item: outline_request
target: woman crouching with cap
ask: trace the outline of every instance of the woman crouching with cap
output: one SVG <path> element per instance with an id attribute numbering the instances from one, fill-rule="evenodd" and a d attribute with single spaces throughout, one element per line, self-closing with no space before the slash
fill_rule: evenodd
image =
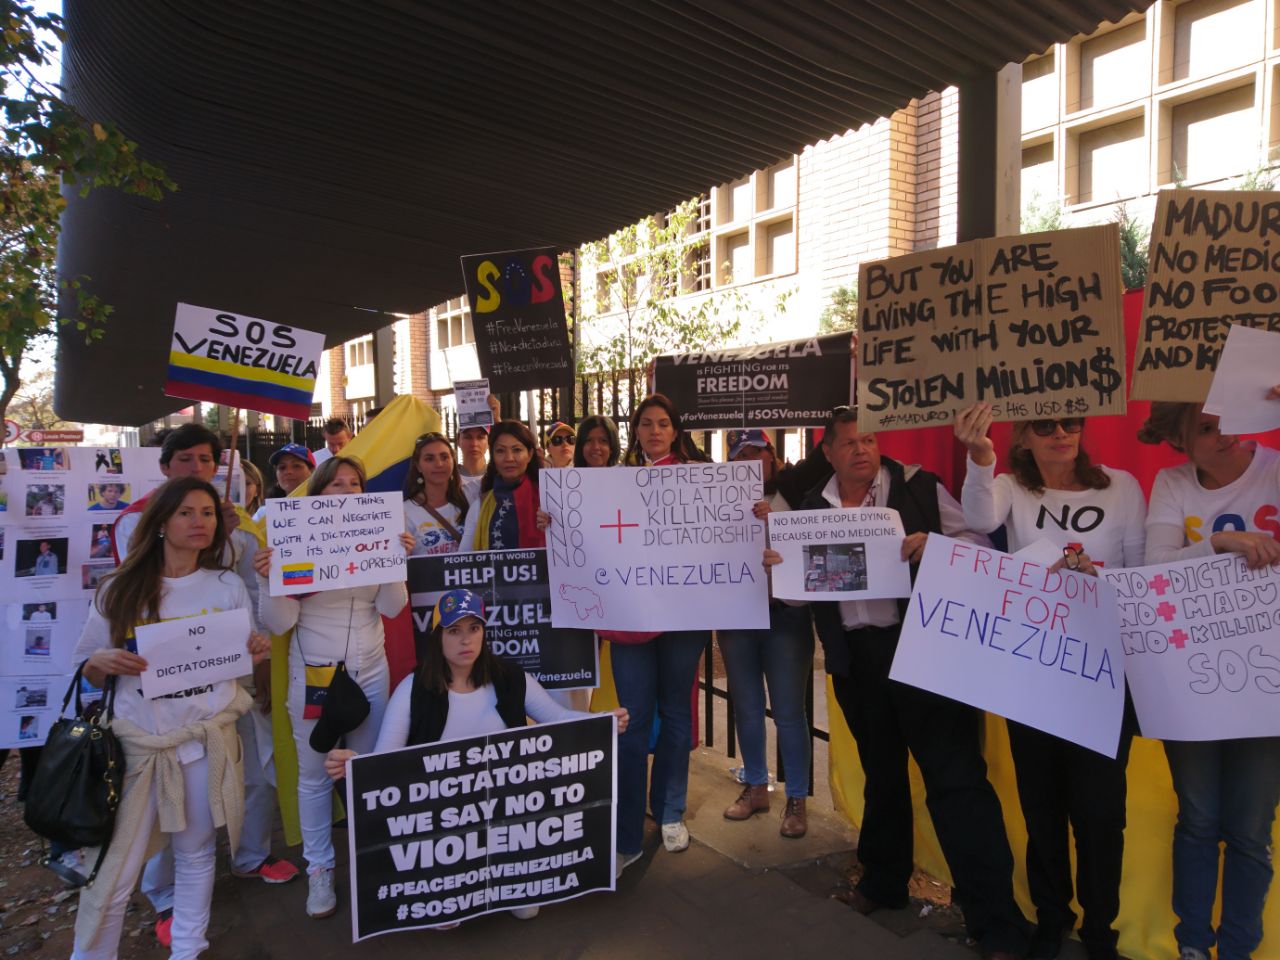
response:
<path id="1" fill-rule="evenodd" d="M 541 723 L 589 717 L 593 714 L 566 709 L 555 702 L 536 679 L 493 653 L 485 642 L 484 607 L 480 597 L 464 588 L 446 592 L 435 605 L 431 629 L 418 669 L 399 683 L 387 706 L 373 752 L 381 752 L 445 740 L 484 735 L 526 726 L 528 716 Z M 326 772 L 335 780 L 344 777 L 346 762 L 358 753 L 347 748 L 330 750 L 325 761 Z M 512 908 L 511 913 L 519 919 L 530 919 L 538 913 L 538 906 Z M 614 711 L 619 734 L 627 729 L 628 714 L 624 707 Z M 446 930 L 458 924 L 440 925 Z"/>

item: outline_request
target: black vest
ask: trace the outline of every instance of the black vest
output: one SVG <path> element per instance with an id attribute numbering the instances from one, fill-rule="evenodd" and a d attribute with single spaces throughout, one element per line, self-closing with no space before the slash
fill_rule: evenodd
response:
<path id="1" fill-rule="evenodd" d="M 407 745 L 417 745 L 436 742 L 440 740 L 447 722 L 449 705 L 448 692 L 428 691 L 415 675 L 412 688 L 409 731 Z M 525 706 L 526 678 L 524 671 L 495 657 L 495 668 L 491 673 L 491 680 L 496 692 L 498 713 L 508 728 L 519 728 L 527 725 Z"/>

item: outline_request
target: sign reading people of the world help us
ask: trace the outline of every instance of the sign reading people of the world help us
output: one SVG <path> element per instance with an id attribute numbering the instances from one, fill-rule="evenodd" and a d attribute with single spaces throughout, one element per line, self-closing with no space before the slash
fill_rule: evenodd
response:
<path id="1" fill-rule="evenodd" d="M 1168 740 L 1212 740 L 1280 735 L 1280 567 L 1270 566 L 1250 571 L 1240 554 L 1223 555 L 1102 573 L 1115 592 L 1127 676 L 1144 737 Z"/>
<path id="2" fill-rule="evenodd" d="M 210 402 L 303 420 L 308 419 L 325 336 L 295 327 L 179 302 L 176 312 L 165 389 L 165 396 Z"/>
<path id="3" fill-rule="evenodd" d="M 551 586 L 553 623 L 557 626 L 626 631 L 648 631 L 756 628 L 768 625 L 768 591 L 763 559 L 765 524 L 754 517 L 752 507 L 764 495 L 758 461 L 720 464 L 692 463 L 639 468 L 583 469 L 545 469 L 538 475 L 542 509 L 552 516 L 546 539 Z"/>
<path id="4" fill-rule="evenodd" d="M 891 679 L 940 694 L 1087 747 L 1109 757 L 1116 757 L 1124 702 L 1125 676 L 1112 590 L 1106 581 L 1066 569 L 1052 572 L 1039 563 L 931 533 L 908 606 L 890 675 Z"/>
<path id="5" fill-rule="evenodd" d="M 616 718 L 607 715 L 509 730 L 497 734 L 428 744 L 353 758 L 346 773 L 354 941 L 380 934 L 455 923 L 481 914 L 556 902 L 615 887 Z"/>

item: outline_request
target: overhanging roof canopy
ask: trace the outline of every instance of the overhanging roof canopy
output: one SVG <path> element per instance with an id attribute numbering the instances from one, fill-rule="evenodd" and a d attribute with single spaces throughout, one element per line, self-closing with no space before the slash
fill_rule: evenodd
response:
<path id="1" fill-rule="evenodd" d="M 461 292 L 460 254 L 545 245 L 566 249 L 902 107 L 912 98 L 985 73 L 1149 5 L 1150 0 L 497 0 L 486 2 L 219 0 L 67 0 L 64 69 L 68 96 L 88 117 L 112 119 L 176 180 L 180 191 L 158 205 L 104 190 L 70 202 L 60 252 L 61 273 L 91 276 L 94 291 L 117 309 L 105 339 L 89 347 L 65 331 L 60 342 L 57 408 L 66 419 L 138 424 L 184 405 L 161 395 L 175 303 L 185 301 L 323 331 L 330 345 L 385 325 L 391 312 L 413 313 Z"/>

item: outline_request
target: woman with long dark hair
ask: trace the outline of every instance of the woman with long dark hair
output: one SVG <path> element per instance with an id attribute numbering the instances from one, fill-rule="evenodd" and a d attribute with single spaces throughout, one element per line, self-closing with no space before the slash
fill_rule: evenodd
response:
<path id="1" fill-rule="evenodd" d="M 489 434 L 490 460 L 481 484 L 481 494 L 477 503 L 468 510 L 460 549 L 467 551 L 498 549 L 525 549 L 545 547 L 545 537 L 537 518 L 539 506 L 538 475 L 541 465 L 536 439 L 525 424 L 512 420 L 503 420 L 493 426 Z"/>
<path id="2" fill-rule="evenodd" d="M 413 555 L 429 555 L 456 551 L 462 539 L 462 530 L 468 510 L 468 502 L 462 490 L 461 477 L 448 439 L 442 433 L 427 433 L 416 439 L 404 485 L 404 505 L 406 530 L 415 540 Z"/>
<path id="3" fill-rule="evenodd" d="M 243 784 L 235 722 L 249 707 L 250 695 L 232 679 L 153 699 L 144 696 L 139 677 L 148 664 L 137 654 L 133 631 L 138 625 L 242 608 L 252 616 L 250 598 L 240 578 L 225 566 L 226 529 L 217 492 L 210 484 L 193 476 L 170 480 L 150 497 L 132 537 L 127 557 L 100 585 L 76 651 L 76 660 L 85 659 L 84 677 L 99 687 L 115 676 L 114 729 L 125 754 L 125 784 L 112 838 L 95 885 L 84 890 L 77 918 L 74 960 L 116 957 L 127 904 L 147 856 L 167 842 L 173 846 L 176 876 L 171 951 L 172 958 L 194 958 L 208 947 L 207 932 L 214 879 L 217 828 L 225 825 L 235 849 L 243 813 Z M 253 632 L 243 638 L 256 661 L 267 653 L 268 638 Z"/>
<path id="4" fill-rule="evenodd" d="M 613 466 L 618 463 L 621 455 L 618 427 L 612 419 L 605 415 L 594 414 L 586 417 L 579 423 L 573 461 L 574 467 L 594 467 Z"/>

